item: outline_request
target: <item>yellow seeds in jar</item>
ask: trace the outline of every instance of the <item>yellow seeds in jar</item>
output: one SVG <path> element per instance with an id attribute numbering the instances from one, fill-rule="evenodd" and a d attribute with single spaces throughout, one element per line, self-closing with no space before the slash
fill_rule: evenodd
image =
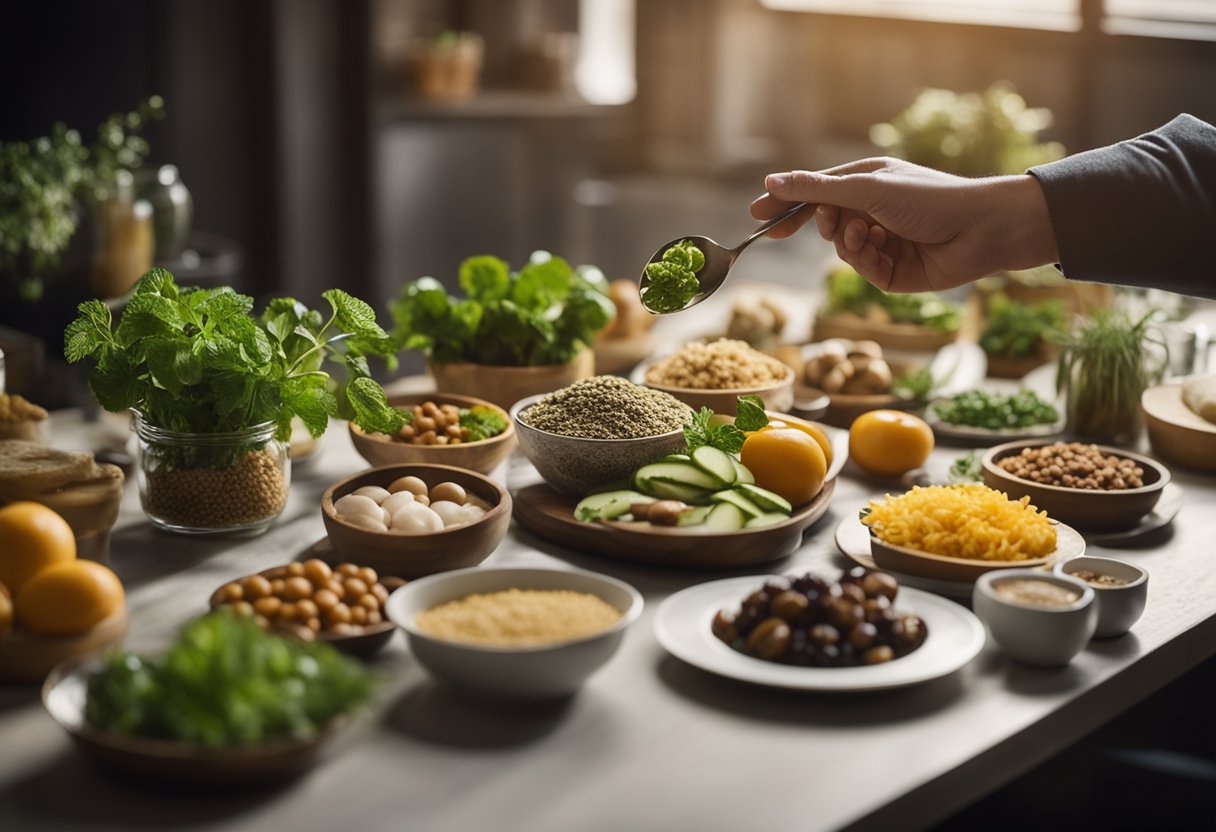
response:
<path id="1" fill-rule="evenodd" d="M 595 595 L 567 590 L 513 590 L 472 595 L 425 610 L 416 616 L 414 624 L 423 633 L 452 641 L 498 646 L 523 646 L 540 645 L 588 636 L 609 629 L 621 619 L 622 612 Z"/>

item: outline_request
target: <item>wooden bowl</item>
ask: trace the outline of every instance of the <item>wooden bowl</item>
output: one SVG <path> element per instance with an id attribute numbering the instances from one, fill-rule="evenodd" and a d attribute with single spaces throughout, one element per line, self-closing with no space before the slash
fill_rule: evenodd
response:
<path id="1" fill-rule="evenodd" d="M 1216 472 L 1216 425 L 1195 414 L 1182 400 L 1182 385 L 1177 383 L 1156 385 L 1143 392 L 1141 401 L 1151 446 L 1155 453 L 1173 464 L 1200 471 Z"/>
<path id="2" fill-rule="evenodd" d="M 935 351 L 959 338 L 959 330 L 945 331 L 911 323 L 885 323 L 872 321 L 856 315 L 844 313 L 818 317 L 814 320 L 812 341 L 822 341 L 831 338 L 841 338 L 853 340 L 873 340 L 886 350 L 923 351 Z"/>
<path id="3" fill-rule="evenodd" d="M 821 396 L 827 396 L 829 402 L 826 411 L 817 418 L 828 425 L 848 429 L 857 417 L 872 410 L 885 409 L 910 410 L 920 406 L 923 402 L 900 398 L 892 393 L 868 394 L 825 393 L 820 389 L 804 382 L 801 373 L 795 388 L 795 395 L 799 401 L 814 400 Z M 919 368 L 915 363 L 895 358 L 884 358 L 891 370 L 893 377 L 898 378 Z"/>
<path id="4" fill-rule="evenodd" d="M 759 396 L 768 410 L 789 411 L 794 404 L 794 383 L 797 375 L 792 368 L 786 367 L 786 375 L 781 381 L 764 387 L 715 390 L 675 387 L 652 383 L 645 380 L 646 371 L 653 362 L 646 362 L 632 375 L 632 380 L 647 387 L 667 393 L 697 410 L 702 407 L 709 407 L 714 413 L 735 414 L 738 396 Z"/>
<path id="5" fill-rule="evenodd" d="M 69 662 L 54 669 L 42 687 L 42 700 L 50 716 L 65 729 L 83 752 L 104 767 L 139 780 L 198 789 L 225 788 L 244 788 L 250 785 L 286 780 L 300 775 L 317 764 L 323 750 L 350 719 L 340 716 L 314 737 L 304 740 L 283 740 L 255 746 L 224 749 L 205 749 L 179 742 L 108 733 L 87 726 L 84 716 L 88 676 L 100 667 L 97 661 Z"/>
<path id="6" fill-rule="evenodd" d="M 0 636 L 0 682 L 39 683 L 57 666 L 67 661 L 118 645 L 127 634 L 129 623 L 128 613 L 124 606 L 83 634 L 75 636 L 40 636 L 14 631 Z"/>
<path id="7" fill-rule="evenodd" d="M 877 566 L 897 573 L 940 580 L 960 582 L 972 582 L 985 573 L 1007 569 L 1023 569 L 1049 566 L 1055 562 L 1082 555 L 1085 550 L 1085 539 L 1074 529 L 1062 523 L 1056 523 L 1057 548 L 1043 558 L 1014 561 L 990 561 L 947 557 L 884 542 L 874 534 L 870 534 L 871 554 Z"/>
<path id="8" fill-rule="evenodd" d="M 485 400 L 456 394 L 435 393 L 431 394 L 389 396 L 388 403 L 396 407 L 409 408 L 430 400 L 438 405 L 449 404 L 462 408 L 468 408 L 479 405 L 493 408 L 499 412 L 508 425 L 499 435 L 484 440 L 456 445 L 417 445 L 396 441 L 383 434 L 370 434 L 353 424 L 349 424 L 350 437 L 357 452 L 373 467 L 401 464 L 429 464 L 448 465 L 487 474 L 494 470 L 509 454 L 515 445 L 515 429 L 506 411 L 497 405 Z"/>
<path id="9" fill-rule="evenodd" d="M 378 624 L 362 625 L 362 632 L 355 634 L 345 635 L 322 629 L 316 636 L 316 641 L 328 644 L 347 654 L 362 657 L 369 657 L 385 647 L 391 639 L 395 626 L 387 618 Z M 229 583 L 239 582 L 248 576 L 242 576 L 234 581 L 225 582 L 213 592 L 209 601 L 210 610 L 214 610 L 223 604 L 221 590 Z M 259 571 L 257 574 L 270 579 L 286 577 L 286 564 Z M 386 586 L 390 593 L 405 582 L 400 580 L 394 581 L 388 576 L 380 575 L 382 581 L 391 581 L 392 586 Z"/>
<path id="10" fill-rule="evenodd" d="M 507 410 L 518 400 L 533 395 L 552 392 L 595 374 L 595 358 L 592 349 L 583 349 L 574 359 L 563 364 L 532 366 L 501 366 L 459 362 L 444 363 L 428 361 L 428 367 L 435 380 L 438 392 L 470 396 L 479 396 Z"/>
<path id="11" fill-rule="evenodd" d="M 654 354 L 658 343 L 656 338 L 648 332 L 644 334 L 620 338 L 600 338 L 593 346 L 596 372 L 600 374 L 627 374 L 639 363 Z"/>
<path id="12" fill-rule="evenodd" d="M 1042 484 L 1019 478 L 1001 469 L 997 464 L 1001 459 L 1018 454 L 1025 448 L 1034 448 L 1054 443 L 1054 439 L 1011 441 L 989 449 L 982 459 L 984 484 L 1004 492 L 1014 500 L 1028 495 L 1031 503 L 1054 519 L 1067 523 L 1083 531 L 1115 531 L 1135 527 L 1144 516 L 1151 512 L 1171 478 L 1169 470 L 1162 464 L 1146 456 L 1107 446 L 1097 446 L 1102 453 L 1134 460 L 1144 471 L 1144 487 L 1119 491 L 1096 491 Z"/>
<path id="13" fill-rule="evenodd" d="M 450 466 L 417 464 L 385 466 L 371 469 L 339 481 L 324 492 L 321 505 L 324 524 L 335 552 L 339 559 L 371 567 L 381 574 L 409 579 L 479 564 L 495 550 L 505 536 L 510 522 L 512 502 L 509 492 L 501 485 L 478 473 Z M 361 487 L 371 485 L 385 487 L 403 476 L 417 476 L 431 488 L 445 481 L 455 482 L 490 506 L 484 517 L 474 523 L 425 534 L 397 534 L 373 531 L 350 524 L 339 518 L 334 508 L 335 501 Z"/>

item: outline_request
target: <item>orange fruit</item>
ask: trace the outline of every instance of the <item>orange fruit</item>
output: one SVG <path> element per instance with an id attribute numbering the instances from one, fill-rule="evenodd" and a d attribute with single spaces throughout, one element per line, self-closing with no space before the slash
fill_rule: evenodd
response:
<path id="1" fill-rule="evenodd" d="M 17 596 L 15 607 L 19 623 L 26 630 L 36 635 L 65 636 L 82 634 L 119 609 L 123 604 L 124 590 L 117 576 L 104 565 L 92 561 L 75 560 L 47 566 L 28 580 Z"/>
<path id="2" fill-rule="evenodd" d="M 930 426 L 923 420 L 911 414 L 893 410 L 875 410 L 863 414 L 854 421 L 849 431 L 849 456 L 858 466 L 871 473 L 889 477 L 897 477 L 924 464 L 934 447 L 934 438 Z"/>
<path id="3" fill-rule="evenodd" d="M 795 505 L 807 502 L 815 497 L 822 488 L 826 476 L 827 466 L 826 458 L 818 443 L 807 432 L 791 427 L 770 427 L 751 434 L 744 442 L 740 455 L 741 463 L 752 472 L 758 486 L 774 492 Z"/>
<path id="4" fill-rule="evenodd" d="M 6 585 L 14 596 L 18 596 L 26 581 L 37 572 L 53 564 L 76 560 L 75 538 L 71 528 L 65 520 L 53 510 L 41 504 L 27 501 L 17 501 L 0 508 L 0 540 L 4 544 L 0 549 L 0 581 Z"/>
<path id="5" fill-rule="evenodd" d="M 789 415 L 769 412 L 769 427 L 787 427 L 801 430 L 815 440 L 823 452 L 828 466 L 832 464 L 833 455 L 831 443 L 826 434 L 820 427 L 810 422 Z"/>

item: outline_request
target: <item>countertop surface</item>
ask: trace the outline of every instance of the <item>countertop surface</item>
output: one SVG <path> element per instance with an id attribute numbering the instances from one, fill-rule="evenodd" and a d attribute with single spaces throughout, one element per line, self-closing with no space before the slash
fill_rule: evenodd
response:
<path id="1" fill-rule="evenodd" d="M 912 688 L 879 693 L 830 695 L 785 692 L 717 678 L 667 655 L 653 635 L 654 612 L 664 597 L 693 584 L 739 575 L 811 570 L 832 575 L 849 563 L 834 549 L 833 532 L 841 520 L 892 486 L 866 478 L 850 465 L 840 479 L 827 516 L 808 531 L 797 553 L 768 567 L 736 572 L 655 569 L 560 548 L 516 527 L 484 565 L 574 566 L 619 577 L 642 591 L 647 607 L 615 657 L 570 702 L 522 709 L 467 700 L 434 682 L 411 658 L 400 634 L 374 664 L 386 681 L 378 708 L 346 734 L 314 772 L 284 788 L 233 795 L 170 793 L 120 781 L 91 766 L 43 711 L 35 687 L 0 687 L 0 829 L 155 828 L 332 830 L 336 828 L 458 830 L 482 828 L 533 830 L 918 828 L 940 820 L 1041 762 L 1211 655 L 1216 647 L 1216 571 L 1210 567 L 1216 531 L 1216 480 L 1174 471 L 1186 502 L 1173 524 L 1124 549 L 1090 546 L 1088 551 L 1131 560 L 1150 571 L 1149 603 L 1143 617 L 1126 637 L 1093 642 L 1067 668 L 1047 670 L 1018 665 L 989 643 L 974 661 L 948 677 Z M 267 535 L 247 540 L 181 538 L 156 532 L 144 521 L 132 480 L 112 540 L 111 563 L 127 586 L 132 625 L 127 645 L 137 650 L 157 649 L 188 618 L 202 611 L 214 586 L 299 556 L 324 537 L 318 499 L 327 485 L 363 467 L 341 423 L 335 423 L 315 460 L 295 468 L 287 509 Z M 93 448 L 125 439 L 121 422 L 83 423 L 75 413 L 53 416 L 52 445 Z M 536 473 L 517 451 L 496 473 L 513 488 L 535 481 Z M 938 447 L 927 468 L 940 477 L 961 449 Z"/>

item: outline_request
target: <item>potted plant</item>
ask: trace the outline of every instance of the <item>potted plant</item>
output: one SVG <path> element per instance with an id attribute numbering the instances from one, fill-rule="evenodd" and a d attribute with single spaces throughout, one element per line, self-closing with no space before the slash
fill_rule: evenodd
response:
<path id="1" fill-rule="evenodd" d="M 1050 300 L 1031 305 L 1011 300 L 1002 293 L 997 293 L 988 298 L 985 325 L 978 342 L 988 356 L 988 375 L 1003 378 L 1022 378 L 1027 372 L 1053 359 L 1056 346 L 1047 339 L 1049 334 L 1062 328 L 1065 321 L 1065 307 L 1061 300 Z"/>
<path id="2" fill-rule="evenodd" d="M 1141 396 L 1145 389 L 1159 381 L 1165 366 L 1166 350 L 1159 333 L 1151 327 L 1153 312 L 1134 320 L 1121 311 L 1098 310 L 1070 333 L 1059 338 L 1061 350 L 1057 376 L 1057 389 L 1066 391 L 1067 428 L 1079 436 L 1112 444 L 1127 444 L 1139 436 L 1142 426 Z"/>
<path id="3" fill-rule="evenodd" d="M 421 97 L 436 100 L 463 100 L 471 97 L 477 92 L 484 50 L 483 40 L 480 35 L 471 32 L 443 31 L 432 37 L 415 41 L 411 45 L 410 56 L 416 89 Z"/>
<path id="4" fill-rule="evenodd" d="M 459 282 L 467 297 L 454 297 L 435 278 L 425 277 L 408 284 L 390 310 L 395 322 L 394 337 L 400 348 L 418 350 L 426 354 L 439 391 L 479 397 L 505 408 L 530 395 L 548 392 L 594 374 L 594 358 L 589 346 L 616 313 L 601 272 L 593 267 L 571 268 L 564 259 L 537 251 L 519 271 L 512 274 L 506 262 L 492 255 L 467 258 L 459 267 Z"/>
<path id="5" fill-rule="evenodd" d="M 58 264 L 79 228 L 83 203 L 97 206 L 100 233 L 94 270 L 107 269 L 111 263 L 137 261 L 149 264 L 152 252 L 150 233 L 143 235 L 130 198 L 123 206 L 115 202 L 133 169 L 138 167 L 150 149 L 140 134 L 149 121 L 163 117 L 163 100 L 154 95 L 133 113 L 111 115 L 98 128 L 98 140 L 91 145 L 84 144 L 78 132 L 56 122 L 49 135 L 29 142 L 0 143 L 0 277 L 8 290 L 29 303 L 41 299 L 44 279 Z M 114 278 L 107 271 L 93 275 L 101 295 L 114 295 Z M 129 288 L 146 266 L 123 280 L 122 292 Z"/>
<path id="6" fill-rule="evenodd" d="M 352 377 L 345 392 L 357 423 L 367 431 L 396 432 L 406 417 L 388 405 L 383 390 L 370 377 L 366 355 L 392 356 L 394 346 L 368 305 L 336 288 L 323 293 L 331 308 L 328 318 L 291 298 L 273 299 L 258 318 L 252 315 L 253 300 L 227 287 L 205 290 L 177 286 L 170 272 L 155 268 L 140 279 L 116 329 L 108 308 L 98 300 L 84 301 L 65 333 L 65 357 L 71 362 L 94 358 L 88 385 L 103 408 L 116 412 L 131 409 L 138 441 L 138 478 L 143 509 L 154 524 L 177 533 L 257 533 L 266 529 L 284 508 L 290 479 L 289 441 L 293 416 L 302 420 L 313 437 L 319 436 L 337 411 L 337 401 L 321 363 L 326 359 L 341 359 Z"/>

